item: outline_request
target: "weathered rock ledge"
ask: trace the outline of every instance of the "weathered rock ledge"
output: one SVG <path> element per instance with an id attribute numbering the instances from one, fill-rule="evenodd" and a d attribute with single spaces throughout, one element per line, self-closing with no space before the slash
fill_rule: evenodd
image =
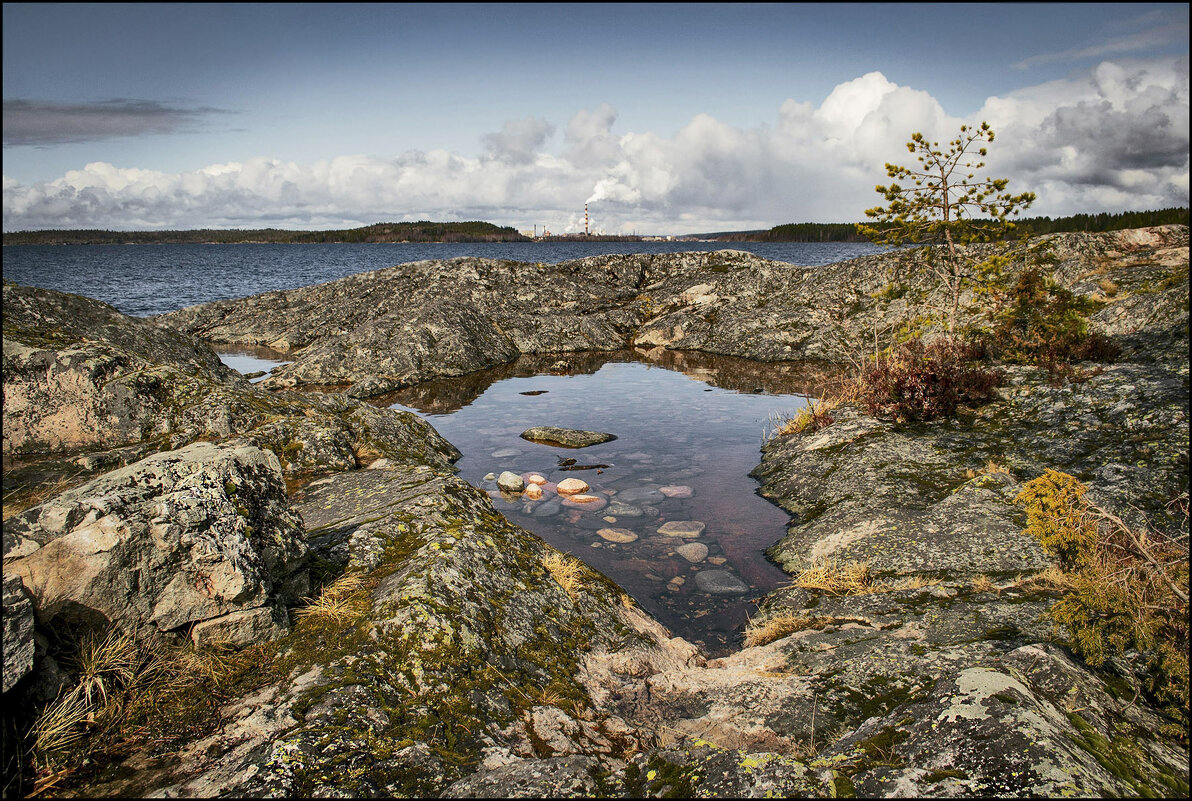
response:
<path id="1" fill-rule="evenodd" d="M 551 265 L 467 258 L 418 262 L 351 276 L 321 285 L 196 306 L 161 316 L 159 322 L 211 342 L 266 346 L 288 352 L 294 361 L 276 370 L 264 383 L 275 388 L 308 385 L 347 386 L 348 395 L 369 397 L 440 376 L 457 376 L 512 361 L 520 354 L 555 354 L 654 346 L 743 357 L 760 361 L 817 360 L 844 363 L 848 354 L 872 340 L 874 329 L 887 330 L 942 304 L 940 290 L 920 271 L 909 270 L 914 252 L 876 255 L 811 269 L 770 261 L 742 251 L 725 250 L 711 253 L 599 256 Z M 1084 294 L 1096 293 L 1111 267 L 1118 287 L 1097 321 L 1131 348 L 1167 353 L 1187 326 L 1134 336 L 1141 328 L 1153 328 L 1151 317 L 1176 322 L 1186 276 L 1187 226 L 1167 226 L 1102 234 L 1058 234 L 1040 239 L 1052 243 L 1053 274 L 1062 285 Z"/>
<path id="2" fill-rule="evenodd" d="M 1118 289 L 1096 321 L 1126 349 L 1122 361 L 1055 387 L 1040 370 L 1013 368 L 1000 400 L 957 421 L 898 428 L 843 407 L 827 429 L 773 440 L 755 472 L 766 494 L 795 516 L 772 558 L 793 572 L 816 558 L 865 561 L 889 591 L 839 597 L 792 586 L 766 599 L 757 623 L 786 614 L 803 620 L 793 633 L 711 662 L 649 618 L 608 581 L 497 515 L 486 495 L 452 475 L 454 449 L 419 419 L 346 398 L 265 391 L 221 370 L 205 345 L 82 298 L 5 285 L 5 481 L 31 492 L 60 475 L 71 485 L 5 521 L 4 647 L 28 672 L 4 670 L 6 714 L 50 699 L 63 673 L 53 662 L 50 627 L 114 621 L 169 639 L 194 624 L 267 609 L 273 640 L 250 646 L 259 662 L 178 737 L 145 742 L 69 788 L 82 795 L 253 796 L 734 796 L 1185 795 L 1188 788 L 1187 748 L 1158 736 L 1159 723 L 1125 666 L 1095 673 L 1071 657 L 1041 616 L 1057 596 L 1039 576 L 1051 563 L 1028 536 L 1012 500 L 1019 484 L 1052 466 L 1075 474 L 1107 506 L 1133 505 L 1166 528 L 1165 503 L 1188 484 L 1187 228 L 1059 237 L 1057 276 L 1085 294 L 1108 278 Z M 399 267 L 314 288 L 178 312 L 169 322 L 212 339 L 304 347 L 284 381 L 354 383 L 359 394 L 513 358 L 520 352 L 563 352 L 654 344 L 771 359 L 838 356 L 848 338 L 906 314 L 915 292 L 882 292 L 902 280 L 895 256 L 806 271 L 725 252 L 585 260 L 562 269 L 470 260 Z M 127 551 L 129 570 L 99 573 L 70 592 L 38 580 L 22 560 L 67 544 L 88 569 Z M 257 570 L 234 608 L 188 570 L 237 562 Z M 337 615 L 286 612 L 311 570 L 316 585 L 340 586 Z"/>

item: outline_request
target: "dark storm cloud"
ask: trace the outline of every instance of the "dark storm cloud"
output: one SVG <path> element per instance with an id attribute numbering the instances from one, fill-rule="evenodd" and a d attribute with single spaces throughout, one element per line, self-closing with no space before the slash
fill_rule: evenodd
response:
<path id="1" fill-rule="evenodd" d="M 1153 105 L 1128 112 L 1112 110 L 1107 102 L 1097 103 L 1082 103 L 1055 111 L 1042 125 L 1046 145 L 1055 151 L 1065 144 L 1082 155 L 1085 169 L 1072 171 L 1067 178 L 1073 182 L 1119 184 L 1112 176 L 1119 171 L 1152 170 L 1168 167 L 1180 167 L 1188 164 L 1189 140 L 1186 117 L 1182 120 L 1173 119 L 1168 106 Z"/>
<path id="2" fill-rule="evenodd" d="M 25 145 L 42 146 L 93 141 L 150 134 L 168 134 L 196 130 L 208 115 L 232 113 L 211 107 L 177 108 L 154 101 L 122 99 L 72 104 L 18 99 L 3 101 L 3 145 L 8 146 Z"/>

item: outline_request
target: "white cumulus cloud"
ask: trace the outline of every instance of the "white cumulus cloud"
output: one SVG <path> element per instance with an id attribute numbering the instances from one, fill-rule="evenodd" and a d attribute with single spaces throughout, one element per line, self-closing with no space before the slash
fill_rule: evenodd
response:
<path id="1" fill-rule="evenodd" d="M 884 163 L 914 164 L 904 145 L 914 131 L 944 143 L 955 136 L 961 124 L 988 120 L 998 135 L 988 158 L 988 174 L 1009 178 L 1012 192 L 1033 191 L 1040 197 L 1028 214 L 1064 214 L 1188 205 L 1189 125 L 1188 62 L 1186 58 L 1106 61 L 1083 74 L 990 98 L 971 119 L 953 117 L 929 94 L 872 72 L 837 86 L 820 104 L 786 100 L 770 124 L 743 128 L 701 112 L 669 138 L 649 131 L 615 132 L 617 110 L 607 103 L 581 110 L 561 125 L 562 142 L 553 139 L 557 123 L 536 116 L 510 122 L 481 138 L 484 154 L 476 158 L 442 150 L 412 151 L 390 158 L 347 154 L 306 165 L 260 157 L 173 174 L 96 162 L 52 180 L 26 185 L 5 176 L 3 187 L 4 230 L 55 228 L 334 227 L 400 219 L 483 219 L 524 228 L 543 223 L 558 231 L 575 226 L 587 201 L 595 230 L 671 233 L 765 227 L 791 221 L 858 221 L 879 199 L 872 187 L 886 181 Z"/>

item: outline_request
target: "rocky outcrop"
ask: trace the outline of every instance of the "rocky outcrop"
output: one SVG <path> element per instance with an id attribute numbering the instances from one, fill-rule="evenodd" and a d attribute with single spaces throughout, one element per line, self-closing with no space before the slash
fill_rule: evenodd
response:
<path id="1" fill-rule="evenodd" d="M 15 575 L 5 575 L 3 579 L 3 675 L 2 690 L 5 694 L 33 669 L 35 649 L 33 634 L 34 626 L 33 606 L 26 593 L 21 578 Z"/>
<path id="2" fill-rule="evenodd" d="M 902 325 L 928 329 L 946 301 L 925 270 L 912 268 L 920 253 L 911 251 L 865 257 L 822 267 L 807 268 L 766 260 L 741 251 L 592 257 L 554 265 L 463 258 L 440 262 L 418 262 L 348 277 L 322 285 L 191 307 L 159 317 L 161 322 L 212 342 L 265 345 L 287 351 L 295 359 L 263 382 L 275 387 L 321 384 L 350 385 L 348 393 L 364 398 L 437 377 L 461 375 L 514 360 L 520 354 L 547 354 L 654 346 L 745 357 L 761 361 L 802 360 L 847 361 L 847 355 L 872 342 L 874 330 L 890 331 Z M 1051 248 L 1049 268 L 1063 284 L 1088 294 L 1109 278 L 1117 282 L 1098 318 L 1117 336 L 1147 347 L 1155 332 L 1152 311 L 1169 305 L 1176 318 L 1159 311 L 1168 340 L 1186 330 L 1187 308 L 1182 306 L 1184 328 L 1178 326 L 1187 262 L 1187 226 L 1167 226 L 1134 232 L 1054 235 L 1042 238 Z M 966 291 L 962 308 L 974 298 Z"/>
<path id="3" fill-rule="evenodd" d="M 4 576 L 19 578 L 30 597 L 39 623 L 48 627 L 59 621 L 90 625 L 116 624 L 122 630 L 168 632 L 195 625 L 195 640 L 223 640 L 241 646 L 289 627 L 284 610 L 309 590 L 301 520 L 288 506 L 280 467 L 274 454 L 243 444 L 196 443 L 175 451 L 159 454 L 111 472 L 4 521 Z"/>
<path id="4" fill-rule="evenodd" d="M 219 717 L 227 723 L 130 782 L 92 788 L 100 794 L 233 795 L 424 795 L 436 793 L 480 764 L 493 767 L 538 757 L 609 757 L 638 742 L 638 734 L 591 698 L 577 674 L 588 654 L 660 654 L 669 640 L 659 627 L 630 605 L 606 579 L 579 566 L 575 580 L 553 570 L 563 556 L 494 513 L 484 493 L 440 470 L 406 466 L 332 475 L 308 486 L 297 502 L 315 552 L 353 577 L 352 612 L 340 619 L 310 615 L 300 619 L 291 635 L 278 643 L 280 656 L 254 691 L 227 704 Z M 670 659 L 679 664 L 699 658 L 688 645 Z"/>
<path id="5" fill-rule="evenodd" d="M 803 581 L 770 595 L 751 624 L 774 633 L 715 661 L 668 633 L 603 577 L 505 521 L 488 495 L 451 475 L 453 450 L 426 425 L 341 395 L 270 394 L 171 352 L 138 355 L 116 335 L 63 344 L 121 353 L 111 379 L 86 385 L 86 402 L 118 419 L 119 438 L 56 450 L 102 471 L 142 449 L 174 448 L 41 503 L 5 523 L 5 633 L 7 702 L 30 683 L 19 674 L 39 659 L 36 628 L 51 617 L 98 615 L 134 626 L 189 628 L 197 643 L 256 639 L 251 666 L 200 704 L 209 711 L 126 757 L 117 771 L 81 771 L 72 790 L 88 795 L 522 795 L 725 796 L 1187 795 L 1187 749 L 1166 738 L 1126 659 L 1095 672 L 1071 657 L 1043 615 L 1059 594 L 1013 500 L 1021 483 L 1052 467 L 1078 475 L 1096 500 L 1124 512 L 1132 505 L 1165 531 L 1181 525 L 1166 502 L 1187 488 L 1187 232 L 1179 227 L 1053 238 L 1056 276 L 1066 285 L 1106 296 L 1095 320 L 1125 348 L 1123 361 L 1058 378 L 1032 368 L 1010 367 L 998 401 L 949 421 L 898 427 L 845 405 L 825 429 L 771 440 L 755 473 L 764 493 L 794 516 L 770 555 L 792 573 L 820 565 L 865 564 L 863 579 L 846 595 Z M 297 351 L 272 384 L 350 383 L 357 394 L 509 360 L 524 352 L 555 353 L 639 345 L 701 349 L 768 360 L 811 355 L 832 359 L 861 334 L 920 313 L 932 294 L 891 255 L 809 270 L 723 253 L 593 258 L 558 267 L 467 260 L 406 265 L 317 287 L 185 310 L 168 321 L 220 342 L 258 342 Z M 226 603 L 233 583 L 213 601 L 187 570 L 227 563 L 282 566 Z M 148 430 L 108 387 L 146 374 L 163 380 Z M 292 568 L 301 549 L 310 548 L 319 600 L 294 611 L 288 634 L 272 628 L 275 610 L 304 591 Z M 135 578 L 96 578 L 135 534 L 142 544 Z M 13 330 L 15 344 L 57 355 L 59 347 L 33 325 Z M 31 436 L 5 452 L 27 458 L 56 449 L 47 432 L 41 445 Z M 13 388 L 43 379 L 14 348 Z M 176 545 L 190 550 L 168 566 L 150 555 Z M 10 391 L 6 285 L 5 394 Z M 281 495 L 281 475 L 308 480 Z M 294 548 L 261 537 L 284 529 Z"/>
<path id="6" fill-rule="evenodd" d="M 302 476 L 328 470 L 353 469 L 381 458 L 446 465 L 460 454 L 415 414 L 378 408 L 341 396 L 267 392 L 222 365 L 211 348 L 167 328 L 124 315 L 97 301 L 53 291 L 5 284 L 4 289 L 4 442 L 6 502 L 19 500 L 25 490 L 59 477 L 73 482 L 197 440 L 221 440 L 236 436 L 275 453 L 288 477 Z"/>

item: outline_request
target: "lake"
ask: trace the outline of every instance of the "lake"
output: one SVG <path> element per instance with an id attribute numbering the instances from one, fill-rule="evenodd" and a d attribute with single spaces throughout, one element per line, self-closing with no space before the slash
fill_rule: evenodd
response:
<path id="1" fill-rule="evenodd" d="M 144 245 L 12 245 L 3 247 L 3 278 L 22 284 L 79 294 L 108 303 L 127 314 L 144 318 L 200 303 L 238 298 L 269 291 L 295 288 L 331 281 L 349 275 L 413 261 L 467 256 L 533 262 L 553 263 L 606 253 L 659 253 L 740 249 L 766 258 L 807 266 L 816 266 L 885 250 L 869 243 L 585 242 L 536 243 L 318 244 Z"/>

